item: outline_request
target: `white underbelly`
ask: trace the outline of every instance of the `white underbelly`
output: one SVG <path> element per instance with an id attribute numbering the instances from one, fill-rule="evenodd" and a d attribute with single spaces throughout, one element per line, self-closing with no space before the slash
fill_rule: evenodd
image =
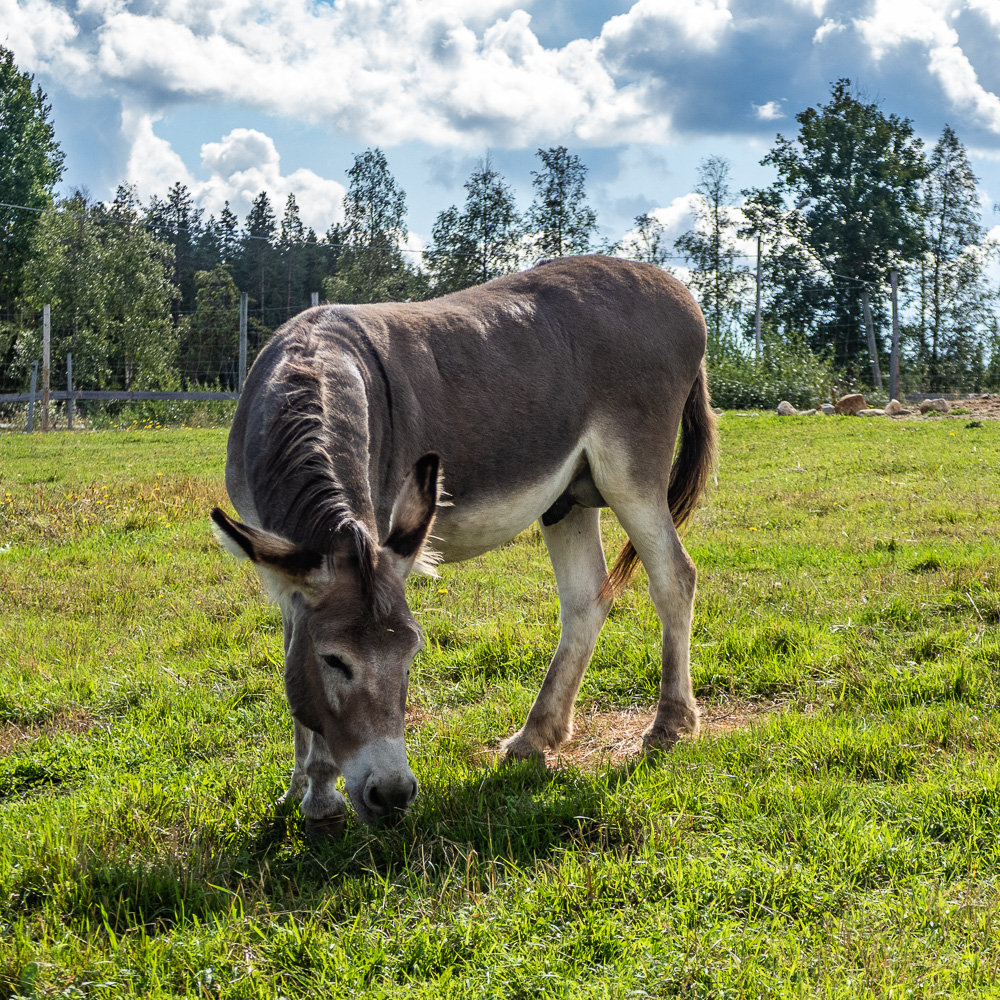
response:
<path id="1" fill-rule="evenodd" d="M 582 445 L 551 475 L 532 484 L 522 485 L 501 496 L 474 503 L 459 503 L 439 508 L 432 531 L 431 546 L 442 555 L 444 562 L 456 562 L 481 554 L 509 541 L 539 518 L 568 486 L 583 450 Z"/>

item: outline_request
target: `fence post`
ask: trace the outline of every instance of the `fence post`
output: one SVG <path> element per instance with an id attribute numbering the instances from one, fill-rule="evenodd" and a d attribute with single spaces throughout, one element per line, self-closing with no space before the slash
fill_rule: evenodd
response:
<path id="1" fill-rule="evenodd" d="M 39 364 L 37 360 L 32 363 L 32 370 L 30 388 L 26 433 L 32 433 L 33 429 L 35 399 Z"/>
<path id="2" fill-rule="evenodd" d="M 46 433 L 49 429 L 50 381 L 51 326 L 50 311 L 50 305 L 46 304 L 43 308 L 43 348 L 42 371 L 42 431 Z"/>
<path id="3" fill-rule="evenodd" d="M 756 271 L 756 301 L 754 326 L 755 332 L 755 345 L 756 359 L 759 364 L 761 359 L 762 349 L 761 326 L 761 267 L 762 245 L 762 236 L 758 233 L 757 240 Z"/>
<path id="4" fill-rule="evenodd" d="M 900 337 L 898 311 L 898 271 L 892 270 L 890 274 L 891 286 L 892 316 L 892 340 L 890 362 L 890 399 L 899 399 L 899 365 Z"/>
<path id="5" fill-rule="evenodd" d="M 248 315 L 248 293 L 242 291 L 240 303 L 239 355 L 238 392 L 242 393 L 246 376 L 247 360 L 247 337 Z"/>
<path id="6" fill-rule="evenodd" d="M 74 428 L 75 404 L 72 394 L 73 390 L 72 379 L 72 354 L 68 353 L 66 357 L 67 369 L 67 395 L 66 404 L 67 426 L 71 432 Z"/>
<path id="7" fill-rule="evenodd" d="M 319 304 L 319 293 L 315 291 L 311 293 L 311 307 L 317 307 Z"/>
<path id="8" fill-rule="evenodd" d="M 869 353 L 874 387 L 881 390 L 883 385 L 879 362 L 871 312 L 869 290 L 867 284 L 862 288 L 862 300 L 864 320 L 866 328 Z"/>

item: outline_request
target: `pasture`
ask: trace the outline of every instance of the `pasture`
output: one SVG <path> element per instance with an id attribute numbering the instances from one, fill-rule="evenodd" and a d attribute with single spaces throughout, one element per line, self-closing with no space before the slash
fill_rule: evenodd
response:
<path id="1" fill-rule="evenodd" d="M 212 543 L 207 511 L 226 499 L 222 479 L 226 431 L 183 429 L 0 437 L 0 997 L 666 997 L 983 997 L 1000 992 L 1000 423 L 936 417 L 912 422 L 724 414 L 717 479 L 685 538 L 700 574 L 692 647 L 693 674 L 706 734 L 650 762 L 633 757 L 659 682 L 659 628 L 641 575 L 611 611 L 577 705 L 577 738 L 551 768 L 497 765 L 493 748 L 523 720 L 559 635 L 555 582 L 537 527 L 495 553 L 410 582 L 411 603 L 427 637 L 411 679 L 407 746 L 421 795 L 401 824 L 382 831 L 351 822 L 341 840 L 309 840 L 297 808 L 274 807 L 292 765 L 291 728 L 282 693 L 280 620 L 248 566 L 229 559 Z M 608 554 L 623 541 L 605 518 Z"/>

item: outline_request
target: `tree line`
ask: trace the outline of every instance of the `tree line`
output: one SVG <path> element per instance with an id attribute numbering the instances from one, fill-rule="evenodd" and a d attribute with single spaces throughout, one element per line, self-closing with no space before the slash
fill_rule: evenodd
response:
<path id="1" fill-rule="evenodd" d="M 309 304 L 311 291 L 339 303 L 424 299 L 486 281 L 545 257 L 597 251 L 625 256 L 679 271 L 699 299 L 710 329 L 710 360 L 746 358 L 753 350 L 757 271 L 761 286 L 760 322 L 766 350 L 792 347 L 827 359 L 846 384 L 865 382 L 870 369 L 863 314 L 867 303 L 873 311 L 877 352 L 885 354 L 888 272 L 898 270 L 904 291 L 904 382 L 928 390 L 1000 388 L 999 292 L 987 278 L 998 251 L 983 228 L 976 179 L 961 141 L 948 125 L 929 151 L 915 135 L 912 124 L 859 97 L 847 79 L 834 82 L 827 103 L 799 112 L 795 137 L 779 135 L 762 162 L 775 170 L 776 180 L 768 188 L 734 191 L 729 162 L 711 156 L 699 166 L 695 226 L 672 241 L 654 212 L 636 216 L 631 231 L 615 244 L 597 241 L 597 217 L 586 197 L 586 165 L 564 146 L 538 150 L 532 202 L 524 212 L 488 155 L 477 163 L 464 186 L 465 200 L 438 213 L 428 246 L 420 255 L 407 254 L 406 197 L 380 148 L 364 150 L 349 168 L 342 220 L 321 234 L 305 226 L 294 193 L 279 207 L 262 190 L 242 223 L 229 206 L 207 217 L 181 183 L 144 204 L 124 185 L 110 204 L 77 193 L 55 200 L 64 165 L 44 94 L 0 46 L 0 292 L 0 359 L 5 383 L 22 378 L 39 352 L 38 309 L 52 303 L 54 357 L 72 351 L 77 382 L 97 387 L 166 388 L 235 381 L 239 291 L 249 294 L 251 343 L 258 344 L 276 327 Z M 758 247 L 758 259 L 747 258 L 746 247 Z"/>

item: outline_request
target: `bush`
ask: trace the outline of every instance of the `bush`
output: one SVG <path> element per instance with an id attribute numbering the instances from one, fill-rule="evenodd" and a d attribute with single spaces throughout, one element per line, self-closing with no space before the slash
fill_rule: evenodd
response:
<path id="1" fill-rule="evenodd" d="M 829 363 L 813 354 L 805 347 L 768 339 L 764 344 L 760 363 L 732 348 L 722 351 L 708 351 L 708 379 L 713 405 L 725 409 L 759 408 L 773 410 L 782 399 L 799 408 L 809 408 L 830 400 L 835 377 Z"/>

